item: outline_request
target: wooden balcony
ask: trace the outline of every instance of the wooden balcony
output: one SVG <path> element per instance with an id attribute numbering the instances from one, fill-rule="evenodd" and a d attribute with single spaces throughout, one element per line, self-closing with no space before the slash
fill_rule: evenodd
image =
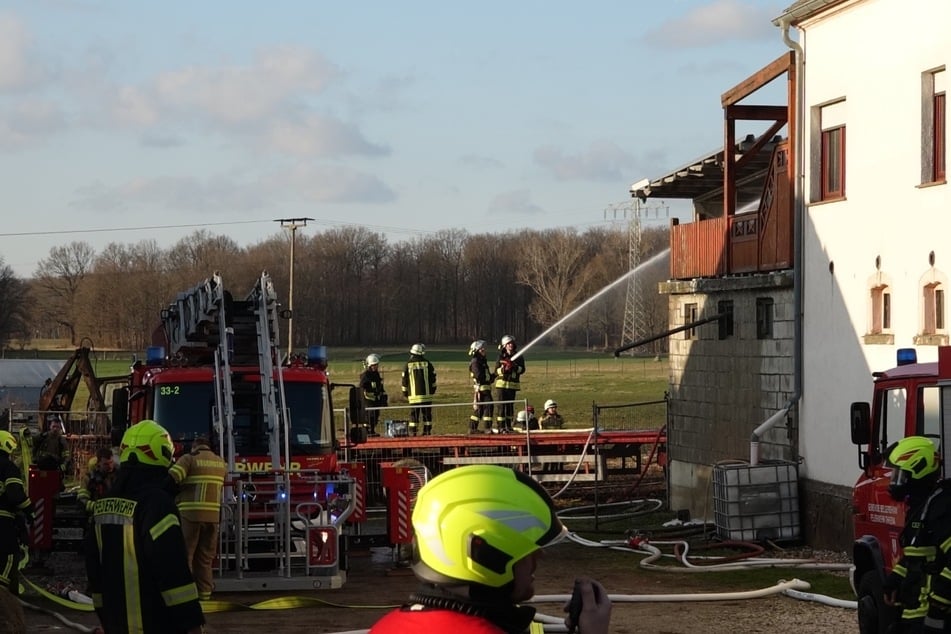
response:
<path id="1" fill-rule="evenodd" d="M 750 212 L 701 220 L 686 224 L 679 224 L 675 221 L 671 227 L 671 279 L 681 280 L 741 274 L 761 273 L 793 268 L 793 200 L 789 178 L 789 141 L 783 141 L 774 147 L 770 168 L 766 175 L 758 209 Z"/>

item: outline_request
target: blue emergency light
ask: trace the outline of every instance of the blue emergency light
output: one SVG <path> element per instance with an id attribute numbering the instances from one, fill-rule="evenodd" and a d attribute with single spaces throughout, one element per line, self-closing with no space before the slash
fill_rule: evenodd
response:
<path id="1" fill-rule="evenodd" d="M 901 348 L 896 351 L 897 365 L 900 366 L 917 363 L 917 356 L 916 349 L 912 348 Z"/>
<path id="2" fill-rule="evenodd" d="M 327 348 L 323 345 L 310 345 L 307 354 L 308 363 L 314 365 L 318 365 L 322 367 L 326 367 L 328 358 L 327 355 Z"/>
<path id="3" fill-rule="evenodd" d="M 165 348 L 162 346 L 149 346 L 146 351 L 146 362 L 148 366 L 160 365 L 164 362 L 165 356 Z"/>

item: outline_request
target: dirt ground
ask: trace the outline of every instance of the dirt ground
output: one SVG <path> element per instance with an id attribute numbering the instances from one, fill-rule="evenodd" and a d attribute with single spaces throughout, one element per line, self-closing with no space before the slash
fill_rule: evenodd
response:
<path id="1" fill-rule="evenodd" d="M 637 566 L 644 556 L 565 543 L 548 550 L 536 574 L 536 591 L 539 595 L 569 593 L 575 576 L 581 574 L 596 578 L 604 584 L 611 595 L 688 594 L 695 600 L 681 602 L 630 601 L 614 600 L 611 631 L 617 634 L 674 634 L 801 631 L 839 633 L 858 632 L 855 611 L 779 595 L 762 598 L 707 601 L 696 600 L 703 593 L 728 591 L 706 573 L 643 571 Z M 280 632 L 336 633 L 366 630 L 390 608 L 404 601 L 415 585 L 414 577 L 404 569 L 393 569 L 391 549 L 377 548 L 353 556 L 344 588 L 292 593 L 327 602 L 318 606 L 283 610 L 243 610 L 208 614 L 206 631 L 210 634 Z M 49 561 L 54 577 L 29 577 L 37 583 L 68 580 L 77 572 L 78 556 L 57 554 Z M 30 632 L 67 632 L 71 629 L 50 615 L 26 609 L 26 621 Z M 37 606 L 61 611 L 64 617 L 89 629 L 97 624 L 93 614 L 64 610 L 32 594 L 24 598 Z M 246 606 L 279 596 L 273 593 L 216 594 L 214 598 Z M 544 615 L 563 617 L 561 603 L 543 603 L 536 606 Z M 796 577 L 788 570 L 777 570 L 775 582 Z M 81 586 L 82 578 L 73 580 Z"/>

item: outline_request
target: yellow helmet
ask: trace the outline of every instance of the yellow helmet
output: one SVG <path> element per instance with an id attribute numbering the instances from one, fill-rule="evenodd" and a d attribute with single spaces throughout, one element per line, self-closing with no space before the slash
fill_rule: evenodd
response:
<path id="1" fill-rule="evenodd" d="M 0 450 L 9 454 L 11 454 L 16 450 L 18 445 L 16 437 L 11 433 L 4 430 L 0 430 Z"/>
<path id="2" fill-rule="evenodd" d="M 127 463 L 131 459 L 140 464 L 167 467 L 171 464 L 174 452 L 174 445 L 166 429 L 153 420 L 143 420 L 127 429 L 124 434 L 119 449 L 121 463 Z"/>
<path id="3" fill-rule="evenodd" d="M 895 500 L 901 500 L 917 491 L 921 492 L 923 488 L 932 486 L 938 478 L 940 466 L 935 445 L 931 439 L 921 436 L 909 436 L 895 443 L 888 452 L 887 463 L 892 469 L 889 493 Z"/>
<path id="4" fill-rule="evenodd" d="M 552 501 L 547 492 L 529 476 L 504 467 L 489 465 L 473 465 L 453 469 L 433 479 L 419 491 L 412 517 L 419 559 L 413 564 L 414 572 L 423 580 L 439 584 L 465 582 L 497 588 L 513 581 L 513 564 L 541 548 L 556 542 L 568 533 L 556 515 Z"/>

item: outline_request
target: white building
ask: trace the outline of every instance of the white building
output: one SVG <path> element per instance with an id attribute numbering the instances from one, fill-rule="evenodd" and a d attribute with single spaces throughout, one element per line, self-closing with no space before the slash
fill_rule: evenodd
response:
<path id="1" fill-rule="evenodd" d="M 671 505 L 712 519 L 717 464 L 749 459 L 757 446 L 760 458 L 797 464 L 803 535 L 811 544 L 845 547 L 851 538 L 850 490 L 858 475 L 857 452 L 849 437 L 849 404 L 870 399 L 872 371 L 894 367 L 897 348 L 916 348 L 920 360 L 937 360 L 937 346 L 949 343 L 946 293 L 951 269 L 951 198 L 945 178 L 946 133 L 945 68 L 951 60 L 951 39 L 947 35 L 951 6 L 948 0 L 798 0 L 776 19 L 777 37 L 790 51 L 723 95 L 726 137 L 737 140 L 732 152 L 711 154 L 650 182 L 641 195 L 693 198 L 696 222 L 672 228 L 672 279 L 661 287 L 669 295 L 671 328 L 722 312 L 730 318 L 671 336 L 671 422 L 669 428 Z M 749 105 L 759 87 L 786 79 L 789 101 L 778 106 Z M 743 121 L 772 122 L 765 132 L 741 142 Z"/>

